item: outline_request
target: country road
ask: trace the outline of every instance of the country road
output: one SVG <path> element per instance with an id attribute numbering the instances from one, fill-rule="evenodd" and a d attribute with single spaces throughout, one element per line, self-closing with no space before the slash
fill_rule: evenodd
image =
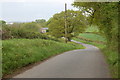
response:
<path id="1" fill-rule="evenodd" d="M 105 61 L 104 57 L 100 50 L 96 47 L 91 45 L 85 44 L 78 42 L 77 43 L 81 44 L 86 47 L 86 49 L 82 49 L 70 51 L 64 53 L 49 59 L 46 61 L 22 73 L 17 75 L 18 76 L 14 76 L 14 78 L 110 78 L 110 74 L 109 71 L 108 66 Z M 75 41 L 71 40 L 74 42 L 77 42 Z"/>

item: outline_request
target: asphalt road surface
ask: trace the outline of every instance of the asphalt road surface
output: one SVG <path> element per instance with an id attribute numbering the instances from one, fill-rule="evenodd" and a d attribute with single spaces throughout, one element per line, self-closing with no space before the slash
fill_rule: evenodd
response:
<path id="1" fill-rule="evenodd" d="M 71 40 L 74 42 L 81 44 L 86 47 L 86 49 L 82 49 L 70 51 L 64 53 L 47 60 L 47 61 L 44 62 L 37 66 L 33 67 L 33 68 L 26 71 L 22 73 L 17 75 L 18 76 L 14 76 L 14 78 L 110 78 L 110 74 L 109 71 L 108 66 L 105 61 L 104 57 L 100 50 L 96 47 L 91 45 L 85 44 Z"/>

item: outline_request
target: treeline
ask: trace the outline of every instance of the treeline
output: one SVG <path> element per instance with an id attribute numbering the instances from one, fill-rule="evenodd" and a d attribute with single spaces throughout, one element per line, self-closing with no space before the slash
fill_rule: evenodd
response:
<path id="1" fill-rule="evenodd" d="M 58 38 L 64 37 L 68 39 L 66 40 L 70 41 L 72 38 L 73 37 L 77 36 L 78 34 L 85 31 L 87 24 L 86 16 L 85 16 L 80 12 L 82 11 L 67 10 L 66 12 L 64 11 L 61 12 L 53 15 L 54 16 L 50 18 L 47 23 L 47 27 L 49 27 L 49 34 Z M 66 26 L 67 25 L 65 28 L 65 20 L 66 22 Z M 66 15 L 66 20 L 65 19 L 65 13 Z M 66 33 L 65 35 L 65 31 L 66 29 Z"/>
<path id="2" fill-rule="evenodd" d="M 79 8 L 79 11 L 69 10 L 66 11 L 66 13 L 63 11 L 54 15 L 46 22 L 46 21 L 42 19 L 43 20 L 37 20 L 34 22 L 28 23 L 24 23 L 18 24 L 20 23 L 15 24 L 15 23 L 11 25 L 6 25 L 4 21 L 2 21 L 2 25 L 3 29 L 2 34 L 2 39 L 15 38 L 37 38 L 41 37 L 42 34 L 40 34 L 40 27 L 48 27 L 49 29 L 49 30 L 48 34 L 57 38 L 66 37 L 68 41 L 70 41 L 72 37 L 77 36 L 79 33 L 84 32 L 87 27 L 87 26 L 94 25 L 98 27 L 100 34 L 107 38 L 107 47 L 109 48 L 117 51 L 118 49 L 118 41 L 119 37 L 118 32 L 118 11 L 119 3 L 117 2 L 83 2 L 85 3 L 79 2 L 75 2 L 74 1 L 73 6 Z M 66 24 L 67 24 L 67 28 L 65 28 L 65 14 L 67 15 Z M 65 30 L 67 31 L 67 35 L 65 35 Z"/>
<path id="3" fill-rule="evenodd" d="M 82 12 L 84 14 L 88 15 L 87 20 L 88 20 L 90 25 L 97 25 L 101 34 L 106 37 L 107 41 L 107 47 L 110 49 L 118 51 L 118 41 L 119 37 L 118 30 L 118 12 L 119 2 L 83 2 L 85 3 L 79 2 L 75 2 L 74 1 L 73 6 L 79 8 Z"/>
<path id="4" fill-rule="evenodd" d="M 43 19 L 39 19 L 41 20 L 37 20 L 33 22 L 22 23 L 18 23 L 8 24 L 4 21 L 2 19 L 0 22 L 1 25 L 0 25 L 2 28 L 1 32 L 2 40 L 11 39 L 17 38 L 18 39 L 24 38 L 27 39 L 35 39 L 33 38 L 47 39 L 58 40 L 53 37 L 49 36 L 45 34 L 43 34 L 41 33 L 41 29 L 45 27 L 46 23 L 47 22 Z"/>
<path id="5" fill-rule="evenodd" d="M 67 22 L 67 27 L 66 29 L 65 27 L 65 12 L 63 11 L 59 13 L 54 14 L 53 17 L 52 17 L 47 21 L 43 20 L 45 19 L 37 20 L 33 21 L 35 22 L 24 23 L 20 23 L 8 24 L 7 25 L 5 21 L 1 21 L 2 27 L 2 38 L 3 40 L 7 39 L 18 38 L 25 38 L 29 39 L 38 38 L 47 39 L 51 38 L 51 36 L 55 37 L 56 39 L 64 37 L 62 38 L 65 38 L 66 37 L 69 42 L 72 38 L 73 37 L 77 36 L 80 32 L 84 32 L 86 28 L 87 22 L 86 16 L 83 15 L 81 11 L 67 10 L 67 14 L 66 12 L 67 17 L 66 24 Z M 40 28 L 44 28 L 45 27 L 49 28 L 49 31 L 46 36 L 46 34 L 41 34 L 40 32 Z M 65 28 L 66 30 L 67 32 L 66 36 L 65 34 Z"/>

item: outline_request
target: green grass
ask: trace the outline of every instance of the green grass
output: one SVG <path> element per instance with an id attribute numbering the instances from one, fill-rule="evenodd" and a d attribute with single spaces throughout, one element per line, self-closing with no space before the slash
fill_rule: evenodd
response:
<path id="1" fill-rule="evenodd" d="M 106 47 L 106 45 L 105 44 L 101 44 L 94 42 L 86 41 L 78 38 L 74 38 L 72 39 L 83 43 L 94 45 L 102 49 Z"/>
<path id="2" fill-rule="evenodd" d="M 85 48 L 81 45 L 73 43 L 70 43 L 70 42 L 67 44 L 60 42 L 58 42 L 50 40 L 34 39 L 12 39 L 10 40 L 6 40 L 2 41 L 2 47 L 3 45 L 2 52 L 2 59 L 3 57 L 2 69 L 3 75 L 12 73 L 14 71 L 19 68 L 26 66 L 29 64 L 36 63 L 34 62 L 42 61 L 54 55 L 59 54 L 66 51 L 77 49 L 81 49 Z"/>
<path id="3" fill-rule="evenodd" d="M 87 27 L 86 32 L 99 32 L 99 30 L 97 26 L 88 26 L 88 29 Z"/>
<path id="4" fill-rule="evenodd" d="M 99 41 L 106 42 L 105 38 L 97 34 L 91 33 L 83 33 L 79 34 L 79 37 L 86 38 L 84 39 L 89 39 L 93 41 Z"/>
<path id="5" fill-rule="evenodd" d="M 118 52 L 116 51 L 108 49 L 105 44 L 100 44 L 95 42 L 86 41 L 78 38 L 73 38 L 73 40 L 76 40 L 76 41 L 82 42 L 87 44 L 90 44 L 96 46 L 101 49 L 102 52 L 103 52 L 104 55 L 105 55 L 107 63 L 109 64 L 109 68 L 111 72 L 111 74 L 113 78 L 118 78 Z M 85 35 L 83 34 L 83 37 L 86 37 L 87 36 L 87 38 L 94 40 L 92 38 L 95 38 L 96 37 L 96 35 L 93 36 L 93 35 L 89 34 L 88 35 L 86 34 Z M 101 40 L 101 41 L 103 40 L 103 41 L 106 41 L 101 38 L 100 37 L 98 41 Z M 88 36 L 90 36 L 88 37 Z M 93 37 L 91 38 L 91 37 Z"/>

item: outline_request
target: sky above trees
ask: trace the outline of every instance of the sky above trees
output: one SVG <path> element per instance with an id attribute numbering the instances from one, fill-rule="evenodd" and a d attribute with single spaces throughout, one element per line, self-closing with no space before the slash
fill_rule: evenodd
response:
<path id="1" fill-rule="evenodd" d="M 44 19 L 48 20 L 51 17 L 56 13 L 58 13 L 62 11 L 64 11 L 64 4 L 67 3 L 68 5 L 68 9 L 74 9 L 75 11 L 75 8 L 70 5 L 72 4 L 74 0 L 0 0 L 0 19 L 4 20 L 8 22 L 28 22 L 33 21 L 37 19 Z"/>

